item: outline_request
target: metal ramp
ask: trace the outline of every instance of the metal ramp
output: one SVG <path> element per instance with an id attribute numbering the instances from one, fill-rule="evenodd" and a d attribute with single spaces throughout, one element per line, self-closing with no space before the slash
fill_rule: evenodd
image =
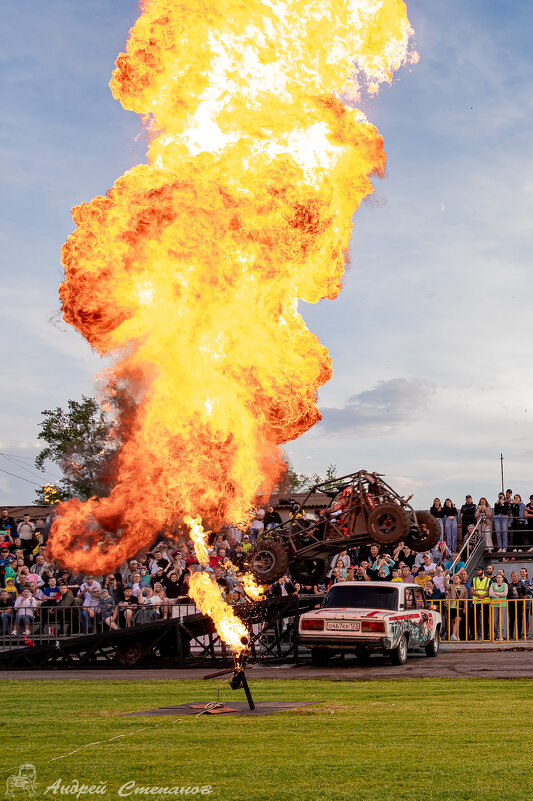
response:
<path id="1" fill-rule="evenodd" d="M 61 635 L 57 637 L 43 637 L 33 646 L 17 646 L 0 649 L 0 669 L 86 668 L 93 667 L 136 667 L 154 664 L 181 667 L 224 665 L 232 663 L 231 651 L 218 637 L 212 620 L 200 612 L 168 620 L 160 620 L 131 627 L 85 634 Z M 314 607 L 321 602 L 322 596 L 289 596 L 233 606 L 233 611 L 247 626 L 250 632 L 250 661 L 294 660 L 298 658 L 297 639 L 295 635 L 300 614 Z"/>

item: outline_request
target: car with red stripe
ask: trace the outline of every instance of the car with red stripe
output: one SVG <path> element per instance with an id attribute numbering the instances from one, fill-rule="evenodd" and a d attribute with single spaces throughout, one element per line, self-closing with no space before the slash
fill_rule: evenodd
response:
<path id="1" fill-rule="evenodd" d="M 335 653 L 354 651 L 360 662 L 366 662 L 373 652 L 381 652 L 389 655 L 394 665 L 404 664 L 409 650 L 423 648 L 428 656 L 435 657 L 438 653 L 442 617 L 427 603 L 422 587 L 413 583 L 363 581 L 359 582 L 339 582 L 331 587 L 320 607 L 302 614 L 299 620 L 299 642 L 311 649 L 312 664 L 323 667 Z"/>

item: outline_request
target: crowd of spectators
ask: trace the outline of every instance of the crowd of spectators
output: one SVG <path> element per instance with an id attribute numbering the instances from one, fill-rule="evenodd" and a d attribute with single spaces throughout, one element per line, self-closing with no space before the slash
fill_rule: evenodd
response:
<path id="1" fill-rule="evenodd" d="M 224 527 L 215 538 L 209 551 L 209 565 L 203 566 L 197 562 L 193 542 L 159 538 L 148 551 L 140 553 L 107 575 L 79 575 L 47 560 L 48 520 L 31 521 L 27 514 L 18 524 L 10 518 L 6 509 L 0 511 L 0 634 L 7 636 L 29 636 L 37 631 L 48 635 L 118 629 L 173 616 L 174 607 L 190 603 L 188 585 L 191 573 L 202 570 L 208 572 L 227 602 L 233 605 L 247 600 L 238 575 L 245 567 L 245 557 L 255 541 L 268 535 L 282 520 L 272 507 L 259 510 L 246 531 L 233 527 Z M 430 552 L 416 553 L 402 542 L 388 547 L 372 545 L 340 551 L 326 567 L 325 578 L 316 584 L 301 584 L 290 572 L 267 587 L 269 596 L 321 594 L 334 584 L 343 581 L 374 581 L 413 582 L 423 586 L 427 597 L 453 613 L 449 631 L 452 640 L 465 635 L 468 602 L 477 604 L 476 591 L 456 550 L 451 550 L 446 543 L 446 521 L 443 517 L 443 538 Z M 515 629 L 519 638 L 529 627 L 533 587 L 525 567 L 507 577 L 503 568 L 496 572 L 491 564 L 487 569 L 486 604 L 492 608 L 489 626 L 498 618 L 498 630 L 501 637 L 512 607 L 515 611 L 513 621 L 509 621 L 509 632 Z M 527 599 L 518 612 L 510 599 Z"/>
<path id="2" fill-rule="evenodd" d="M 479 529 L 485 541 L 486 548 L 491 551 L 496 549 L 502 552 L 508 549 L 533 551 L 533 495 L 529 496 L 529 501 L 526 505 L 519 494 L 509 489 L 501 493 L 491 506 L 486 497 L 481 497 L 476 505 L 469 494 L 465 496 L 465 501 L 459 509 L 450 498 L 446 498 L 443 505 L 439 498 L 435 498 L 430 509 L 431 516 L 435 517 L 440 527 L 442 537 L 451 550 L 457 550 L 459 526 L 464 543 L 470 525 L 475 526 L 479 521 Z"/>
<path id="3" fill-rule="evenodd" d="M 191 603 L 188 594 L 189 578 L 192 572 L 206 571 L 218 586 L 225 600 L 232 605 L 246 601 L 243 587 L 239 579 L 239 570 L 244 568 L 245 555 L 257 538 L 281 523 L 281 518 L 272 507 L 258 510 L 247 531 L 227 526 L 217 535 L 209 552 L 209 565 L 203 566 L 198 563 L 192 540 L 157 539 L 149 550 L 141 552 L 107 575 L 81 575 L 47 560 L 46 545 L 50 521 L 39 519 L 33 522 L 27 514 L 17 523 L 10 517 L 6 508 L 0 510 L 0 635 L 29 637 L 38 630 L 44 634 L 75 633 L 131 626 L 173 616 L 173 607 Z M 271 592 L 279 591 L 279 583 Z"/>

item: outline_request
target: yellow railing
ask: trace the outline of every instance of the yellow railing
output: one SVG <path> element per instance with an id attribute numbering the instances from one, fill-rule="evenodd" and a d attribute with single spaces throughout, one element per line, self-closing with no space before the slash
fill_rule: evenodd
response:
<path id="1" fill-rule="evenodd" d="M 441 642 L 504 642 L 513 643 L 526 642 L 532 631 L 531 609 L 532 599 L 510 599 L 503 602 L 478 603 L 470 599 L 459 599 L 455 600 L 443 599 L 438 600 L 428 599 L 428 606 L 442 614 Z"/>

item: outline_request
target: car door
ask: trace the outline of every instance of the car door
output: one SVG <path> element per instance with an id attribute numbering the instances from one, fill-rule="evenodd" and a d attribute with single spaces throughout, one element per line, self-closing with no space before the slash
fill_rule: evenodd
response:
<path id="1" fill-rule="evenodd" d="M 421 587 L 416 587 L 414 590 L 414 596 L 417 615 L 412 620 L 413 624 L 417 626 L 418 630 L 417 635 L 418 633 L 417 639 L 420 644 L 428 643 L 432 637 L 431 623 L 430 616 L 426 609 L 425 597 Z"/>

